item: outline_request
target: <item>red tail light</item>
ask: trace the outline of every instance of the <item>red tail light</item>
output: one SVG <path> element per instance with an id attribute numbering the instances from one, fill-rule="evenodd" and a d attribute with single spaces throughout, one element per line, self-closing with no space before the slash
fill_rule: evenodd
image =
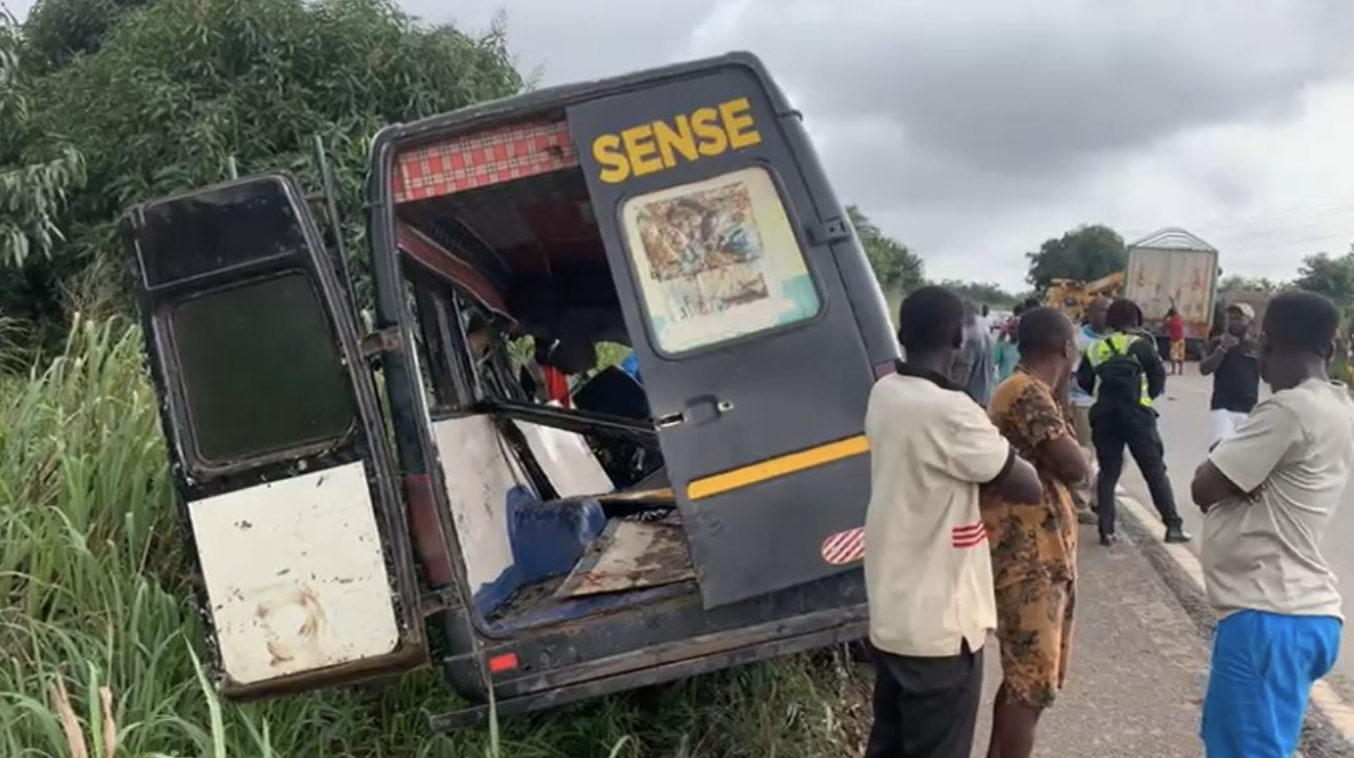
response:
<path id="1" fill-rule="evenodd" d="M 497 674 L 515 670 L 519 667 L 520 663 L 518 656 L 514 653 L 504 653 L 489 658 L 487 663 L 490 673 Z"/>

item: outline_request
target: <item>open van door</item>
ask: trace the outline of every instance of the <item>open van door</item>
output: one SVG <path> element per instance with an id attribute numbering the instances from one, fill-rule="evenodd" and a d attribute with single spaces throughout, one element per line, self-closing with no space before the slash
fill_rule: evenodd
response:
<path id="1" fill-rule="evenodd" d="M 125 226 L 133 246 L 131 265 L 174 481 L 185 512 L 215 676 L 224 695 L 240 700 L 348 683 L 419 667 L 427 658 L 411 552 L 371 370 L 362 355 L 354 310 L 297 184 L 286 176 L 270 175 L 244 179 L 145 204 L 133 210 Z"/>
<path id="2" fill-rule="evenodd" d="M 698 74 L 571 106 L 566 114 L 611 264 L 707 609 L 859 568 L 861 536 L 869 490 L 869 464 L 862 420 L 875 375 L 835 258 L 857 244 L 822 178 L 801 125 L 754 58 L 733 58 Z"/>

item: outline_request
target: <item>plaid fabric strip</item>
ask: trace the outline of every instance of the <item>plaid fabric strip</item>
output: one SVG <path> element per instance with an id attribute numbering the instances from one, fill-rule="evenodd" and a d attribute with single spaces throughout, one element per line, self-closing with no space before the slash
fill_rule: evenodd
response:
<path id="1" fill-rule="evenodd" d="M 463 136 L 447 142 L 425 145 L 397 156 L 393 185 L 395 201 L 401 203 L 448 195 L 512 180 L 579 166 L 577 154 L 566 122 L 534 122 L 501 127 Z"/>

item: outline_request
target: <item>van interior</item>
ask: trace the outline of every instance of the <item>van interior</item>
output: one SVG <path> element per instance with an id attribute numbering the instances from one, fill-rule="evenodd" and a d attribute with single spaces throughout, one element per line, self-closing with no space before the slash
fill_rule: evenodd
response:
<path id="1" fill-rule="evenodd" d="M 420 362 L 438 456 L 477 614 L 491 630 L 514 631 L 569 620 L 696 591 L 695 572 L 657 441 L 641 376 L 615 365 L 598 366 L 598 345 L 630 345 L 597 221 L 563 114 L 556 118 L 512 125 L 406 149 L 395 159 L 394 193 L 398 244 L 411 304 L 419 324 Z M 568 377 L 567 401 L 548 402 L 548 375 Z"/>

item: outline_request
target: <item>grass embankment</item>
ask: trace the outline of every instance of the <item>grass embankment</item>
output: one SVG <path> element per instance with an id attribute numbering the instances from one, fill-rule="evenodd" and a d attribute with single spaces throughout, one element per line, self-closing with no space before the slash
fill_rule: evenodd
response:
<path id="1" fill-rule="evenodd" d="M 597 756 L 844 756 L 856 753 L 861 714 L 859 683 L 838 656 L 803 657 L 599 701 L 503 724 L 500 734 L 480 729 L 441 737 L 427 733 L 425 715 L 456 706 L 433 673 L 416 674 L 382 688 L 315 694 L 245 707 L 218 702 L 196 662 L 199 627 L 187 597 L 165 455 L 152 393 L 141 372 L 140 333 L 120 320 L 76 323 L 64 355 L 27 375 L 0 377 L 0 662 L 0 757 L 88 755 L 92 758 L 315 756 L 490 756 L 579 758 Z"/>

